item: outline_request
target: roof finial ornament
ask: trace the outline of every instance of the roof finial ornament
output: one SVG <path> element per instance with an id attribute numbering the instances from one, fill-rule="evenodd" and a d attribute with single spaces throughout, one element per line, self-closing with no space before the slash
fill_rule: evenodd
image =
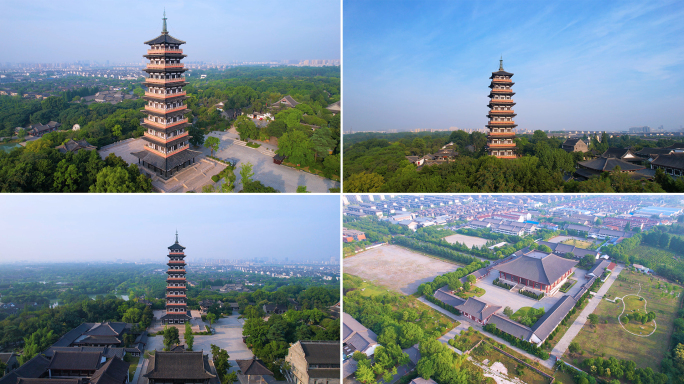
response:
<path id="1" fill-rule="evenodd" d="M 166 34 L 168 33 L 167 28 L 166 20 L 167 20 L 165 13 L 165 7 L 164 9 L 163 26 L 162 34 Z"/>
<path id="2" fill-rule="evenodd" d="M 503 62 L 502 58 L 502 54 L 500 60 L 500 66 L 499 70 L 501 71 L 505 70 L 503 68 L 502 60 Z"/>
<path id="3" fill-rule="evenodd" d="M 176 243 L 178 243 L 178 233 L 176 229 Z"/>

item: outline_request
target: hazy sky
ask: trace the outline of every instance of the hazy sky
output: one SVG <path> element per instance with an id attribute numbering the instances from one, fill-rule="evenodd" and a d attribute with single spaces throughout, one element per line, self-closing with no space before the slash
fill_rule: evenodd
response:
<path id="1" fill-rule="evenodd" d="M 344 0 L 344 74 L 345 130 L 374 130 L 424 128 L 479 128 L 485 125 L 491 72 L 498 71 L 500 54 L 506 71 L 513 72 L 516 121 L 522 129 L 564 129 L 623 130 L 633 126 L 661 126 L 671 129 L 684 125 L 684 1 L 678 1 L 491 1 L 382 1 Z"/>
<path id="2" fill-rule="evenodd" d="M 171 35 L 188 43 L 182 46 L 189 61 L 256 61 L 294 59 L 340 59 L 340 0 L 308 0 L 286 1 L 269 0 L 193 1 L 184 0 L 154 1 L 124 0 L 110 1 L 76 0 L 60 1 L 32 0 L 28 1 L 2 1 L 0 16 L 0 62 L 70 62 L 78 60 L 92 60 L 116 62 L 140 62 L 147 46 L 142 43 L 158 36 L 162 29 L 163 9 L 166 8 L 168 30 Z"/>
<path id="3" fill-rule="evenodd" d="M 227 259 L 261 257 L 327 260 L 340 255 L 340 196 L 214 195 L 49 195 L 6 195 L 0 196 L 0 232 L 2 236 L 2 260 L 51 261 L 113 261 L 118 258 L 131 261 L 149 258 L 164 264 L 169 246 L 175 242 L 175 232 L 178 228 L 180 244 L 186 247 L 187 260 L 190 264 L 194 258 L 223 258 Z"/>

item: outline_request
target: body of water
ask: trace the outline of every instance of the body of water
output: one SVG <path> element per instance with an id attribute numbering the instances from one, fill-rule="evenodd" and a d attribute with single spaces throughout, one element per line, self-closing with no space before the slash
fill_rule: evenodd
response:
<path id="1" fill-rule="evenodd" d="M 0 146 L 0 151 L 6 152 L 10 152 L 12 149 L 20 147 L 21 145 L 17 143 L 1 143 Z"/>
<path id="2" fill-rule="evenodd" d="M 58 300 L 56 299 L 51 299 L 50 302 L 50 307 L 53 308 L 58 306 Z M 127 295 L 116 295 L 117 297 L 127 301 L 129 300 L 129 296 Z M 100 295 L 105 296 L 102 294 L 92 294 L 87 296 L 94 300 L 98 295 Z"/>

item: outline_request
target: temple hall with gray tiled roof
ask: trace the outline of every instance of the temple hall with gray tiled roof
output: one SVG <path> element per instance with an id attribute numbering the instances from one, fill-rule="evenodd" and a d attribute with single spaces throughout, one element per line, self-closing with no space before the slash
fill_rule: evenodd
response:
<path id="1" fill-rule="evenodd" d="M 572 268 L 579 262 L 575 260 L 566 259 L 553 254 L 534 250 L 514 258 L 507 262 L 496 265 L 493 269 L 499 271 L 499 279 L 511 281 L 517 284 L 521 284 L 527 289 L 543 292 L 547 295 L 551 296 L 555 294 L 563 283 L 572 272 Z"/>

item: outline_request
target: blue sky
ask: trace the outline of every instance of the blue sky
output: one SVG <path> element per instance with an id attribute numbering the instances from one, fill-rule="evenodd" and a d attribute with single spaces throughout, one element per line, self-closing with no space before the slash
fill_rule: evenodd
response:
<path id="1" fill-rule="evenodd" d="M 121 0 L 114 1 L 71 0 L 65 1 L 33 0 L 28 1 L 3 1 L 0 16 L 0 62 L 69 62 L 78 60 L 140 61 L 146 49 L 143 42 L 158 36 L 162 29 L 162 15 L 165 6 L 168 20 L 168 29 L 171 35 L 187 42 L 183 47 L 189 61 L 254 61 L 296 59 L 340 59 L 340 0 L 300 0 L 288 2 L 273 0 L 190 1 L 186 0 L 155 1 Z"/>
<path id="2" fill-rule="evenodd" d="M 87 195 L 6 195 L 0 196 L 0 232 L 2 236 L 2 259 L 20 261 L 103 261 L 121 259 L 132 261 L 148 258 L 163 262 L 178 230 L 180 243 L 186 247 L 189 264 L 195 258 L 217 258 L 234 259 L 260 257 L 319 260 L 326 260 L 340 255 L 340 196 L 300 195 L 289 196 L 267 195 L 254 196 L 246 195 Z"/>
<path id="3" fill-rule="evenodd" d="M 661 126 L 672 129 L 684 124 L 684 2 L 680 1 L 471 1 L 388 1 L 344 0 L 344 119 L 345 131 L 427 128 L 479 128 L 485 125 L 491 72 L 498 70 L 500 54 L 504 56 L 504 69 L 513 73 L 516 119 L 520 129 L 565 129 L 624 130 L 633 126 Z"/>

